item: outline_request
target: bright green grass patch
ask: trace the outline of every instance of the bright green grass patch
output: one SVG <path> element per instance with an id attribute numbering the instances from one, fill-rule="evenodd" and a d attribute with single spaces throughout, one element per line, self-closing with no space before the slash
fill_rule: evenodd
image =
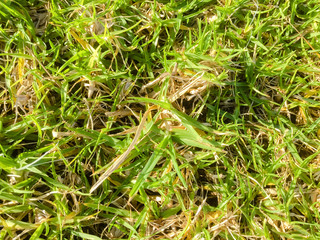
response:
<path id="1" fill-rule="evenodd" d="M 319 59 L 319 1 L 246 0 L 242 1 L 147 1 L 103 0 L 14 1 L 2 0 L 0 6 L 0 239 L 258 239 L 319 239 L 320 220 L 319 211 L 320 148 Z M 113 169 L 119 158 L 121 164 Z M 109 170 L 110 174 L 103 178 L 104 173 Z"/>

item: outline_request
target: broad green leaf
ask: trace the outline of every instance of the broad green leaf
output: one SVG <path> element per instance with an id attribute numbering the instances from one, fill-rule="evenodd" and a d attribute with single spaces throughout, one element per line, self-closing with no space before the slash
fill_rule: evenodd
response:
<path id="1" fill-rule="evenodd" d="M 4 155 L 0 155 L 0 169 L 3 169 L 8 171 L 9 170 L 13 168 L 17 168 L 18 166 L 18 165 L 14 159 L 7 157 L 2 156 Z"/>
<path id="2" fill-rule="evenodd" d="M 72 235 L 79 237 L 82 239 L 95 240 L 102 240 L 101 238 L 94 235 L 80 232 L 75 231 L 71 231 Z"/>

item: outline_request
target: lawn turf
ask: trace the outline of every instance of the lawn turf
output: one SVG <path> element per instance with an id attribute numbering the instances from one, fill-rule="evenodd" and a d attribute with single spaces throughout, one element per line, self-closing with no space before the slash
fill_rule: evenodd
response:
<path id="1" fill-rule="evenodd" d="M 319 187 L 320 171 L 320 101 L 320 41 L 320 3 L 315 0 L 216 0 L 190 1 L 66 0 L 0 0 L 0 239 L 270 239 L 320 239 L 320 191 Z"/>

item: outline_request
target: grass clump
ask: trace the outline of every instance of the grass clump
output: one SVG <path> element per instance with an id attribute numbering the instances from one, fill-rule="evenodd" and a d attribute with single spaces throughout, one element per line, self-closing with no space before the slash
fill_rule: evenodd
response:
<path id="1" fill-rule="evenodd" d="M 319 46 L 318 39 L 319 5 L 317 1 L 246 0 L 242 1 L 101 1 L 97 0 L 19 1 L 2 0 L 0 4 L 0 211 L 0 239 L 304 239 L 319 239 L 319 233 L 319 90 Z"/>

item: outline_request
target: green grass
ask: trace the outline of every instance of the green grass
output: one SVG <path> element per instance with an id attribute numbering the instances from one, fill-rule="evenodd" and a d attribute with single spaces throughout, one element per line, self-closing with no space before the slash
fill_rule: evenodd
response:
<path id="1" fill-rule="evenodd" d="M 260 239 L 319 239 L 320 221 L 320 127 L 320 51 L 319 34 L 320 6 L 317 0 L 253 0 L 182 1 L 68 0 L 1 0 L 0 8 L 0 239 Z"/>

